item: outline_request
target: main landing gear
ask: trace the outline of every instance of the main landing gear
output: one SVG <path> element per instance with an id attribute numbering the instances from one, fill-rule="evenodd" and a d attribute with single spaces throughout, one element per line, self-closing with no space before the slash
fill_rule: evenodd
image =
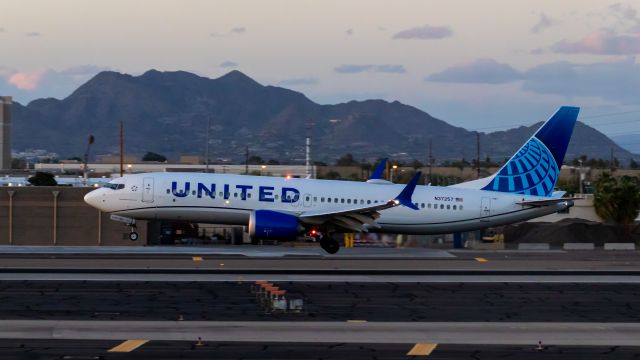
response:
<path id="1" fill-rule="evenodd" d="M 325 236 L 327 237 L 323 237 L 320 241 L 320 245 L 326 252 L 330 254 L 334 254 L 337 253 L 340 248 L 339 242 L 329 236 Z"/>

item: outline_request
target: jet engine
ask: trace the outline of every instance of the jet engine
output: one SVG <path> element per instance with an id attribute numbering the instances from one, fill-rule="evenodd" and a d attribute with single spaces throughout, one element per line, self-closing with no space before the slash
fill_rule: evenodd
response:
<path id="1" fill-rule="evenodd" d="M 305 228 L 300 225 L 296 216 L 280 212 L 268 210 L 254 210 L 250 215 L 248 230 L 249 235 L 253 239 L 271 239 L 283 241 L 294 241 L 300 233 L 304 232 Z"/>

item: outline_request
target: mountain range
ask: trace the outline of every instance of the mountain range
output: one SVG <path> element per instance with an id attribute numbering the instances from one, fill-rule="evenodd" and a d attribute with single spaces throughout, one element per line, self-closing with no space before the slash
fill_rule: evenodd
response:
<path id="1" fill-rule="evenodd" d="M 126 153 L 140 155 L 150 151 L 175 159 L 184 154 L 203 155 L 209 126 L 210 158 L 242 162 L 248 145 L 250 154 L 283 162 L 301 162 L 304 157 L 305 137 L 312 136 L 312 156 L 314 160 L 332 162 L 341 155 L 351 152 L 356 160 L 386 157 L 403 160 L 419 159 L 426 162 L 429 141 L 436 161 L 476 158 L 476 133 L 449 124 L 409 105 L 381 100 L 352 101 L 333 105 L 321 105 L 310 100 L 302 93 L 275 86 L 264 86 L 239 71 L 232 71 L 216 80 L 181 71 L 165 72 L 150 70 L 139 76 L 107 71 L 99 73 L 63 100 L 50 98 L 34 100 L 27 105 L 14 104 L 13 149 L 39 148 L 57 152 L 63 157 L 83 156 L 89 134 L 96 136 L 91 154 L 118 153 L 119 120 L 124 122 Z M 611 149 L 624 164 L 631 158 L 640 159 L 591 127 L 578 122 L 565 159 L 572 159 L 583 154 L 591 158 L 609 158 Z M 539 127 L 540 123 L 497 132 L 480 134 L 481 156 L 502 159 L 511 155 Z"/>

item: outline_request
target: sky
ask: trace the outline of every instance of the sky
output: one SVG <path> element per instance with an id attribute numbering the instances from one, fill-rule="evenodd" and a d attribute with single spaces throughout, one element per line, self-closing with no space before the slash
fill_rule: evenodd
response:
<path id="1" fill-rule="evenodd" d="M 301 92 L 320 104 L 333 104 L 352 100 L 383 99 L 412 105 L 454 125 L 486 132 L 496 131 L 544 120 L 563 104 L 582 107 L 581 120 L 610 136 L 640 134 L 640 5 L 639 1 L 562 0 L 513 1 L 509 0 L 422 0 L 418 1 L 338 0 L 223 1 L 169 0 L 0 0 L 0 95 L 11 95 L 22 104 L 40 97 L 64 98 L 99 71 L 112 70 L 136 75 L 153 68 L 163 71 L 184 70 L 214 79 L 232 70 L 239 70 L 263 84 L 281 86 Z"/>

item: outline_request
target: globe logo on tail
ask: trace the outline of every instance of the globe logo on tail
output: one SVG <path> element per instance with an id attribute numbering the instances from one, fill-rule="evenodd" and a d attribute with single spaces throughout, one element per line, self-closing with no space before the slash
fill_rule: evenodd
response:
<path id="1" fill-rule="evenodd" d="M 559 169 L 552 154 L 546 146 L 539 140 L 533 136 L 510 160 L 483 189 L 495 191 L 515 193 L 528 195 L 549 196 L 553 193 L 555 185 L 559 176 Z"/>

